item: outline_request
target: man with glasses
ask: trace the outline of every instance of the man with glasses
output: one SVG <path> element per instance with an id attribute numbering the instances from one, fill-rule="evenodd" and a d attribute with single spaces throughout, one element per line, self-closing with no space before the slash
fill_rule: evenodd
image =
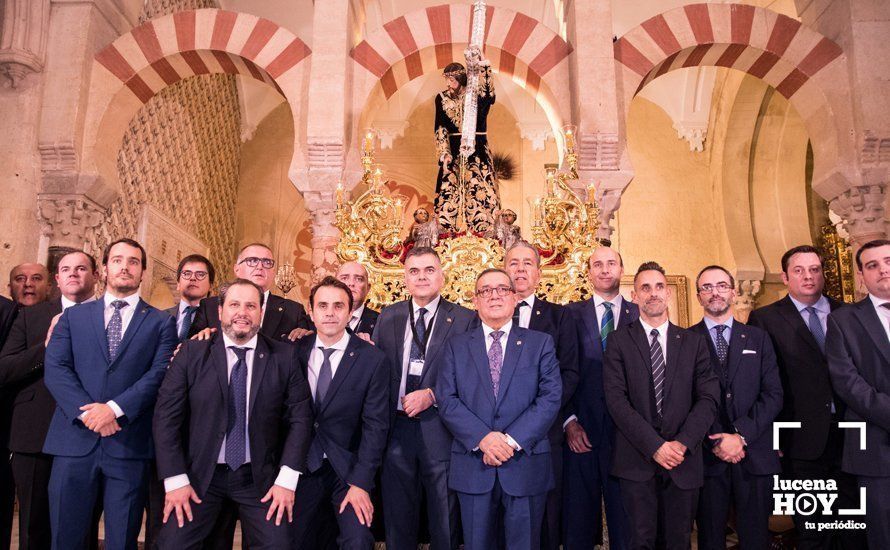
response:
<path id="1" fill-rule="evenodd" d="M 276 269 L 272 251 L 267 245 L 260 243 L 253 243 L 244 247 L 239 253 L 233 270 L 236 277 L 252 281 L 264 291 L 264 304 L 260 333 L 273 339 L 281 341 L 288 339 L 298 329 L 309 330 L 313 328 L 311 322 L 302 305 L 292 300 L 271 294 L 270 290 L 274 284 Z M 209 297 L 201 300 L 190 329 L 190 335 L 194 335 L 208 328 L 219 330 L 219 302 L 218 297 Z"/>
<path id="2" fill-rule="evenodd" d="M 180 303 L 166 310 L 166 311 L 175 317 L 177 322 L 177 332 L 180 343 L 187 339 L 201 300 L 209 296 L 215 277 L 215 270 L 210 260 L 199 254 L 185 256 L 180 262 L 177 269 L 177 290 L 180 295 Z"/>
<path id="3" fill-rule="evenodd" d="M 510 276 L 501 269 L 486 269 L 477 277 L 474 301 L 482 325 L 463 334 L 452 337 L 446 344 L 437 386 L 441 418 L 454 436 L 448 485 L 458 494 L 465 545 L 470 550 L 493 549 L 500 538 L 507 548 L 538 548 L 541 540 L 541 529 L 547 493 L 554 485 L 548 433 L 559 412 L 562 387 L 552 336 L 517 326 L 512 319 L 517 299 Z M 503 522 L 497 521 L 499 507 L 503 510 Z"/>
<path id="4" fill-rule="evenodd" d="M 781 472 L 779 457 L 772 444 L 772 423 L 782 407 L 782 391 L 775 354 L 767 334 L 760 329 L 735 321 L 732 315 L 732 306 L 735 296 L 735 280 L 724 267 L 712 265 L 701 270 L 696 279 L 697 297 L 704 310 L 704 320 L 689 329 L 704 336 L 710 344 L 711 365 L 719 380 L 721 391 L 718 401 L 716 417 L 703 443 L 705 479 L 700 495 L 697 515 L 698 547 L 703 550 L 726 549 L 726 526 L 733 504 L 736 512 L 735 528 L 742 548 L 768 548 L 770 543 L 768 524 L 772 508 L 772 475 Z"/>
<path id="5" fill-rule="evenodd" d="M 437 380 L 446 339 L 468 330 L 475 317 L 471 311 L 440 297 L 444 276 L 438 254 L 430 247 L 414 247 L 407 253 L 404 264 L 405 284 L 411 298 L 384 308 L 380 315 L 372 337 L 374 342 L 387 356 L 392 372 L 390 378 L 390 410 L 393 424 L 381 474 L 387 548 L 399 550 L 417 548 L 420 517 L 421 486 L 426 496 L 432 550 L 456 548 L 458 543 L 456 497 L 448 488 L 448 464 L 451 457 L 452 437 L 439 417 Z"/>

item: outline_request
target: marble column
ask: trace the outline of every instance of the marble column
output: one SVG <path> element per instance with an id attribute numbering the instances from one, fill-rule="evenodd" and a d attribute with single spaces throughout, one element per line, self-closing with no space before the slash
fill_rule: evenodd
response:
<path id="1" fill-rule="evenodd" d="M 886 185 L 885 181 L 886 169 L 875 169 L 866 171 L 863 179 L 867 184 L 853 187 L 832 200 L 829 205 L 830 209 L 842 218 L 843 229 L 847 232 L 854 254 L 862 244 L 875 239 L 887 238 L 887 230 L 888 226 L 885 215 Z"/>
<path id="2" fill-rule="evenodd" d="M 85 195 L 76 193 L 40 193 L 38 197 L 38 214 L 41 224 L 41 235 L 39 259 L 52 271 L 61 256 L 72 250 L 85 250 L 94 230 L 105 220 L 107 209 Z"/>
<path id="3" fill-rule="evenodd" d="M 340 239 L 340 233 L 335 224 L 335 204 L 333 193 L 323 192 L 309 192 L 304 194 L 305 203 L 311 218 L 311 228 L 312 236 L 311 241 L 312 253 L 311 258 L 312 264 L 311 283 L 314 284 L 327 275 L 335 275 L 339 263 L 336 252 L 337 245 Z"/>
<path id="4" fill-rule="evenodd" d="M 762 281 L 758 280 L 737 280 L 736 295 L 733 306 L 734 317 L 740 322 L 747 323 L 750 314 L 756 306 L 756 296 L 760 293 Z"/>

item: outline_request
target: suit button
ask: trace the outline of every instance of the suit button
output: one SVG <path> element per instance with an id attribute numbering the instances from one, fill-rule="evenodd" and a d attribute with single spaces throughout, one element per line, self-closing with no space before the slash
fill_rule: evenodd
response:
<path id="1" fill-rule="evenodd" d="M 726 394 L 726 398 L 727 400 L 731 400 L 732 398 L 732 394 L 731 392 L 727 392 Z"/>
<path id="2" fill-rule="evenodd" d="M 319 423 L 317 422 L 314 423 L 314 428 L 317 429 L 318 429 L 319 425 Z"/>

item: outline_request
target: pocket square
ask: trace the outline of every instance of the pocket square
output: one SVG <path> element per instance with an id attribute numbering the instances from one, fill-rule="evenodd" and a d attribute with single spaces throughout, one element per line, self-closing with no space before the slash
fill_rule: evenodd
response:
<path id="1" fill-rule="evenodd" d="M 758 352 L 755 350 L 750 350 L 746 349 L 742 351 L 743 356 L 745 354 L 755 354 Z"/>

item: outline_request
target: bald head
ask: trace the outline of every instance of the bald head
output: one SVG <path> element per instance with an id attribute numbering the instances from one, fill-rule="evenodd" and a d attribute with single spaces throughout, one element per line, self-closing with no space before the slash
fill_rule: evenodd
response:
<path id="1" fill-rule="evenodd" d="M 49 289 L 49 274 L 47 269 L 44 265 L 37 263 L 24 263 L 14 267 L 10 273 L 9 291 L 13 300 L 21 306 L 30 306 L 47 300 Z"/>
<path id="2" fill-rule="evenodd" d="M 615 297 L 618 293 L 623 272 L 623 261 L 620 254 L 612 248 L 604 246 L 599 246 L 594 251 L 589 260 L 588 278 L 592 289 L 603 298 L 609 300 Z"/>
<path id="3" fill-rule="evenodd" d="M 353 310 L 361 307 L 364 303 L 370 288 L 368 273 L 366 269 L 362 264 L 353 261 L 341 264 L 336 274 L 336 278 L 348 286 L 353 296 Z"/>

